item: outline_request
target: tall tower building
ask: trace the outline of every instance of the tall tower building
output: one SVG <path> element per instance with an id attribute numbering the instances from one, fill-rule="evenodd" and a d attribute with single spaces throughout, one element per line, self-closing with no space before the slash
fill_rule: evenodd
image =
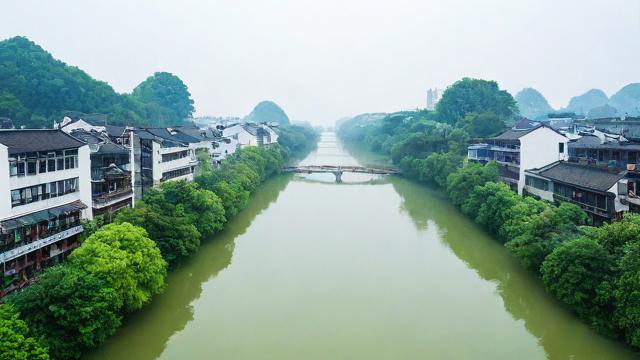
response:
<path id="1" fill-rule="evenodd" d="M 440 100 L 440 92 L 438 88 L 432 88 L 434 89 L 429 88 L 427 92 L 427 104 L 426 109 L 429 110 L 434 110 L 435 108 L 436 103 Z"/>

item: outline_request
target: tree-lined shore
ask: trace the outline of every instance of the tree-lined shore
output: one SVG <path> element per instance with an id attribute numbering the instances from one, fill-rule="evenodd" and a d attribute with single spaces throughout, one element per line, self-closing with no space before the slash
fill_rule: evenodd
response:
<path id="1" fill-rule="evenodd" d="M 418 110 L 396 113 L 381 117 L 360 116 L 342 123 L 338 130 L 339 138 L 348 143 L 357 144 L 386 155 L 401 168 L 406 176 L 442 190 L 461 211 L 493 235 L 516 257 L 525 268 L 541 279 L 547 290 L 590 326 L 605 335 L 623 340 L 632 346 L 640 347 L 640 230 L 640 215 L 628 214 L 621 221 L 599 227 L 590 226 L 586 213 L 577 206 L 569 203 L 555 204 L 529 197 L 520 197 L 499 181 L 498 167 L 492 161 L 486 165 L 465 162 L 466 147 L 470 140 L 498 134 L 519 114 L 509 93 L 500 91 L 495 83 L 474 79 L 464 79 L 447 88 L 435 111 Z"/>
<path id="2" fill-rule="evenodd" d="M 247 205 L 250 197 L 263 181 L 276 174 L 291 157 L 304 155 L 316 145 L 318 134 L 310 128 L 288 125 L 282 128 L 282 137 L 278 144 L 266 147 L 247 147 L 236 152 L 215 169 L 206 161 L 202 161 L 199 174 L 194 182 L 181 181 L 165 182 L 159 188 L 150 190 L 135 208 L 121 211 L 111 224 L 103 224 L 101 217 L 85 224 L 85 239 L 80 247 L 74 251 L 66 262 L 43 271 L 36 282 L 25 289 L 3 299 L 5 303 L 0 305 L 1 359 L 77 359 L 85 352 L 99 346 L 119 328 L 123 317 L 142 308 L 164 289 L 166 276 L 170 270 L 198 251 L 201 242 L 211 239 L 224 228 L 225 224 Z"/>

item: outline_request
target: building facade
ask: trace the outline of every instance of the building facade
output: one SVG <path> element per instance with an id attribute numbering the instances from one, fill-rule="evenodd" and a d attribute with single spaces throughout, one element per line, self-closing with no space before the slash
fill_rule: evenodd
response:
<path id="1" fill-rule="evenodd" d="M 537 168 L 561 160 L 567 160 L 569 139 L 564 135 L 545 125 L 537 124 L 533 124 L 525 126 L 516 126 L 493 138 L 485 139 L 483 143 L 470 145 L 468 149 L 468 160 L 483 163 L 494 161 L 498 164 L 500 179 L 521 195 L 525 185 L 525 170 Z"/>
<path id="2" fill-rule="evenodd" d="M 3 273 L 0 296 L 28 284 L 42 268 L 62 261 L 68 252 L 79 245 L 78 234 L 84 231 L 79 220 L 92 218 L 92 210 L 85 204 L 91 204 L 90 147 L 60 130 L 2 130 L 0 134 L 0 168 L 5 169 L 0 176 L 2 183 L 0 187 L 0 263 Z"/>

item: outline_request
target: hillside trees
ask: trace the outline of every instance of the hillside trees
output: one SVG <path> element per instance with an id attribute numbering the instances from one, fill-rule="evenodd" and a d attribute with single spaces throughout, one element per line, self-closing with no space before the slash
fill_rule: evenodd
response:
<path id="1" fill-rule="evenodd" d="M 102 114 L 112 124 L 165 126 L 178 124 L 193 113 L 193 104 L 188 91 L 180 79 L 168 73 L 157 73 L 139 85 L 133 95 L 129 94 L 119 94 L 106 82 L 96 80 L 82 70 L 59 61 L 41 47 L 24 37 L 15 37 L 0 42 L 0 117 L 11 117 L 17 127 L 24 125 L 29 128 L 50 128 L 54 120 L 58 121 L 69 112 L 77 114 Z"/>
<path id="2" fill-rule="evenodd" d="M 469 114 L 474 113 L 479 114 L 487 112 L 491 112 L 504 121 L 510 120 L 519 113 L 515 100 L 506 90 L 500 90 L 496 82 L 478 79 L 464 78 L 456 82 L 445 90 L 442 97 L 436 105 L 436 110 L 440 118 L 447 123 L 454 124 L 464 118 Z"/>

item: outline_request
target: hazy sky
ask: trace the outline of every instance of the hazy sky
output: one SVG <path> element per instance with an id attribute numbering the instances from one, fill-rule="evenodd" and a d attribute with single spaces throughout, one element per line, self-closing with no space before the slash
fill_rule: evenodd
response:
<path id="1" fill-rule="evenodd" d="M 76 0 L 45 1 L 25 0 L 2 0 L 0 15 L 0 39 L 24 34 L 66 63 L 80 67 L 95 78 L 109 82 L 118 92 L 127 92 L 155 71 L 169 71 L 182 77 L 193 95 L 198 115 L 246 115 L 259 100 L 270 99 L 281 105 L 292 119 L 329 124 L 338 118 L 365 112 L 392 111 L 424 107 L 427 87 L 444 87 L 464 76 L 492 79 L 514 94 L 523 87 L 532 86 L 541 91 L 554 107 L 565 106 L 570 97 L 597 86 L 610 95 L 626 83 L 640 81 L 640 0 L 399 0 L 387 1 L 365 0 L 235 0 L 201 1 L 118 0 L 102 1 Z"/>

